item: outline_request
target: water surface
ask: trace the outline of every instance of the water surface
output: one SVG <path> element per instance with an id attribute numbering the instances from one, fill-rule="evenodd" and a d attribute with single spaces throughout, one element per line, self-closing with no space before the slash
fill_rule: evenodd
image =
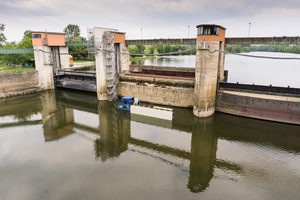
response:
<path id="1" fill-rule="evenodd" d="M 256 120 L 217 113 L 212 117 L 205 119 L 194 118 L 191 109 L 174 108 L 174 118 L 172 122 L 135 116 L 130 116 L 128 112 L 118 111 L 114 102 L 98 102 L 95 94 L 64 90 L 56 90 L 4 99 L 0 99 L 0 199 L 190 199 L 279 199 L 300 199 L 300 126 Z"/>

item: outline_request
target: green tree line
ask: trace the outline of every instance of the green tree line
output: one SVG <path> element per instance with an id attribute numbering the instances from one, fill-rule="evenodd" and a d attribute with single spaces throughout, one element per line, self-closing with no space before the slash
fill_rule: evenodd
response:
<path id="1" fill-rule="evenodd" d="M 178 45 L 155 45 L 147 46 L 147 48 L 143 45 L 135 45 L 129 47 L 129 53 L 134 54 L 153 54 L 164 53 L 168 53 L 182 51 L 190 49 L 193 49 L 193 51 L 192 51 L 176 54 L 173 55 L 195 55 L 196 53 L 196 47 L 189 47 Z M 131 57 L 135 57 L 134 55 Z"/>
<path id="2" fill-rule="evenodd" d="M 22 39 L 17 45 L 15 41 L 11 42 L 6 42 L 6 39 L 3 33 L 2 36 L 1 35 L 0 42 L 1 48 L 6 49 L 31 49 L 33 48 L 32 43 L 32 36 L 31 31 L 28 30 L 24 32 L 24 34 Z M 12 64 L 23 65 L 23 66 L 34 58 L 34 54 L 32 53 L 28 54 L 0 54 L 0 60 L 4 63 L 8 63 Z M 0 28 L 2 26 L 1 32 L 2 30 L 3 32 L 5 28 L 5 24 L 3 27 L 3 24 L 0 24 Z"/>
<path id="3" fill-rule="evenodd" d="M 250 52 L 256 51 L 273 52 L 278 52 L 289 53 L 293 53 L 300 54 L 300 46 L 279 45 L 271 45 L 253 46 L 248 45 L 246 46 L 241 45 L 237 46 L 227 45 L 226 47 L 226 51 L 231 52 L 237 53 Z"/>

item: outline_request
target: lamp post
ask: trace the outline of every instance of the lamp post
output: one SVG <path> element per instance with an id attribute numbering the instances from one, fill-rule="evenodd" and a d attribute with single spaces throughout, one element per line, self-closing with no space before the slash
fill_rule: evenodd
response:
<path id="1" fill-rule="evenodd" d="M 188 24 L 188 39 L 189 37 L 189 32 L 190 26 Z"/>
<path id="2" fill-rule="evenodd" d="M 142 27 L 141 29 L 141 40 L 142 38 Z"/>
<path id="3" fill-rule="evenodd" d="M 249 26 L 248 37 L 250 37 L 250 30 L 251 22 L 249 22 Z"/>

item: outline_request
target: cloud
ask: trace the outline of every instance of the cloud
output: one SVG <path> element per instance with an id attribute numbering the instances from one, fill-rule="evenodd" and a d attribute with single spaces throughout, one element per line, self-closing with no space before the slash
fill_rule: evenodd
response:
<path id="1" fill-rule="evenodd" d="M 5 33 L 8 39 L 12 40 L 16 38 L 21 38 L 23 32 L 28 29 L 42 30 L 47 29 L 53 31 L 61 31 L 69 24 L 78 24 L 82 29 L 81 33 L 86 33 L 85 28 L 97 26 L 117 28 L 131 35 L 131 37 L 139 37 L 141 26 L 145 31 L 145 35 L 149 35 L 149 37 L 182 37 L 186 35 L 188 25 L 194 29 L 197 24 L 206 23 L 217 23 L 234 30 L 235 35 L 246 31 L 235 31 L 241 29 L 247 29 L 248 22 L 259 24 L 263 27 L 269 24 L 275 25 L 263 33 L 273 32 L 275 36 L 278 29 L 274 23 L 277 18 L 281 24 L 276 25 L 281 26 L 290 25 L 295 22 L 295 19 L 300 17 L 299 11 L 300 5 L 300 1 L 296 0 L 278 1 L 280 0 L 230 0 L 226 1 L 214 0 L 154 0 L 150 1 L 130 0 L 57 0 L 48 1 L 34 0 L 1 0 L 0 5 L 0 23 L 7 23 L 7 29 Z M 164 29 L 164 33 L 160 31 Z"/>

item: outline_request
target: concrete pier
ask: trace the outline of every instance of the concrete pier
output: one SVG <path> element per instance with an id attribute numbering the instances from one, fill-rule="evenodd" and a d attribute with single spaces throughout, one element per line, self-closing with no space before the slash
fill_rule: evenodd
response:
<path id="1" fill-rule="evenodd" d="M 195 116 L 200 117 L 207 117 L 213 115 L 215 111 L 215 102 L 217 82 L 218 64 L 218 60 L 219 54 L 218 52 L 210 53 L 209 51 L 219 50 L 219 42 L 215 41 L 208 41 L 206 42 L 202 41 L 197 41 L 197 47 L 204 47 L 203 50 L 198 50 L 196 56 L 196 63 L 195 82 L 194 97 L 194 101 L 193 112 Z"/>
<path id="2" fill-rule="evenodd" d="M 215 103 L 217 86 L 218 76 L 220 77 L 222 73 L 220 71 L 222 67 L 224 70 L 224 60 L 222 56 L 217 50 L 224 49 L 225 33 L 225 28 L 217 25 L 212 25 L 205 24 L 197 26 L 198 30 L 197 43 L 196 64 L 195 75 L 194 101 L 193 112 L 195 116 L 200 117 L 207 117 L 213 115 L 215 111 Z"/>

